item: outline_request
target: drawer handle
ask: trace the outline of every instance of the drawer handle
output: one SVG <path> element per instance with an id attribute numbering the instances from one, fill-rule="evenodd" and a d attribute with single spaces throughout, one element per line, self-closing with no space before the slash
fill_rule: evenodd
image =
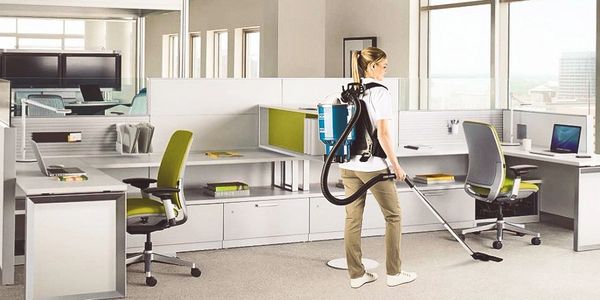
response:
<path id="1" fill-rule="evenodd" d="M 257 208 L 266 207 L 272 207 L 279 206 L 279 204 L 277 203 L 270 203 L 268 204 L 255 204 L 256 209 Z"/>
<path id="2" fill-rule="evenodd" d="M 446 193 L 442 191 L 439 191 L 435 192 L 423 192 L 423 195 L 428 196 L 441 196 L 445 194 Z"/>

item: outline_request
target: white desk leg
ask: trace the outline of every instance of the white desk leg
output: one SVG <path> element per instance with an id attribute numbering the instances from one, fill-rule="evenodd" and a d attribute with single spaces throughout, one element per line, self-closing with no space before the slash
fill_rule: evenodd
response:
<path id="1" fill-rule="evenodd" d="M 14 190 L 15 182 L 13 181 L 12 185 L 10 184 L 4 186 L 5 196 L 8 189 L 12 188 L 12 197 L 3 197 L 2 213 L 0 214 L 2 217 L 0 235 L 0 267 L 1 271 L 0 276 L 0 281 L 2 285 L 9 285 L 14 284 L 15 260 L 14 251 L 15 253 L 15 203 Z"/>
<path id="2" fill-rule="evenodd" d="M 574 250 L 577 251 L 600 249 L 600 201 L 598 201 L 598 184 L 600 181 L 600 168 L 595 167 L 579 168 L 578 185 L 578 194 L 576 198 L 574 218 Z"/>
<path id="3" fill-rule="evenodd" d="M 89 194 L 80 194 L 37 196 L 28 197 L 26 201 L 26 234 L 25 299 L 63 298 L 76 299 L 93 299 L 125 297 L 126 290 L 125 247 L 125 193 L 91 193 Z"/>

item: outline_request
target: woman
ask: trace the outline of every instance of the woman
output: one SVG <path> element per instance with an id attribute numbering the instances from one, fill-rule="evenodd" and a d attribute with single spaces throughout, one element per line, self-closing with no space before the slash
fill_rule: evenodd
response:
<path id="1" fill-rule="evenodd" d="M 391 122 L 393 112 L 392 97 L 386 88 L 382 86 L 375 86 L 365 91 L 361 99 L 365 102 L 372 128 L 377 131 L 377 139 L 387 158 L 372 156 L 366 161 L 360 161 L 361 155 L 354 155 L 349 162 L 340 164 L 342 178 L 347 196 L 353 194 L 367 181 L 379 174 L 388 172 L 388 163 L 392 172 L 396 174 L 396 180 L 403 181 L 406 175 L 399 163 L 394 150 Z M 402 271 L 400 258 L 401 214 L 395 183 L 391 180 L 376 183 L 370 190 L 380 205 L 386 221 L 386 229 L 385 234 L 387 281 L 387 286 L 395 286 L 415 280 L 416 273 Z M 363 196 L 346 206 L 345 232 L 344 236 L 346 255 L 352 288 L 357 288 L 367 283 L 377 280 L 377 274 L 366 272 L 361 262 L 361 239 L 362 219 L 365 203 L 366 195 Z M 362 50 L 352 52 L 352 74 L 354 82 L 363 84 L 374 83 L 381 84 L 387 69 L 387 57 L 384 51 L 373 46 Z"/>

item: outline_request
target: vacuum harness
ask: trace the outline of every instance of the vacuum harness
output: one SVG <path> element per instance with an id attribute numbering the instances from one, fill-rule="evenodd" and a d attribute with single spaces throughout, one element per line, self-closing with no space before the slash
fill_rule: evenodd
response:
<path id="1" fill-rule="evenodd" d="M 361 98 L 366 90 L 376 87 L 386 87 L 377 83 L 370 83 L 363 85 L 359 83 L 349 83 L 345 89 L 343 86 L 339 104 L 319 104 L 318 109 L 319 135 L 326 148 L 325 162 L 322 169 L 320 182 L 322 193 L 329 202 L 336 205 L 348 205 L 366 193 L 368 189 L 380 181 L 393 180 L 397 176 L 388 170 L 388 174 L 379 174 L 368 181 L 353 194 L 343 198 L 337 198 L 331 194 L 328 185 L 328 178 L 330 167 L 333 162 L 339 163 L 348 162 L 353 155 L 361 155 L 360 161 L 365 162 L 372 156 L 380 157 L 385 159 L 387 157 L 377 138 L 377 129 L 373 130 L 365 103 Z M 475 252 L 463 241 L 416 187 L 407 175 L 404 181 L 418 196 L 443 225 L 468 253 L 474 260 L 502 262 L 502 258 L 479 252 Z"/>

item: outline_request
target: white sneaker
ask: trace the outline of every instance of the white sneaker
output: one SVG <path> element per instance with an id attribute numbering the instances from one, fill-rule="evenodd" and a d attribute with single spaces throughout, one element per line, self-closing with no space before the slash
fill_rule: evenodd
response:
<path id="1" fill-rule="evenodd" d="M 350 280 L 350 284 L 352 288 L 358 288 L 367 283 L 377 280 L 378 276 L 376 273 L 371 273 L 365 272 L 361 277 L 353 279 Z"/>
<path id="2" fill-rule="evenodd" d="M 417 278 L 417 274 L 413 272 L 411 272 L 401 271 L 401 272 L 395 275 L 387 275 L 387 285 L 390 287 L 396 286 L 401 284 L 408 283 L 413 281 Z"/>

